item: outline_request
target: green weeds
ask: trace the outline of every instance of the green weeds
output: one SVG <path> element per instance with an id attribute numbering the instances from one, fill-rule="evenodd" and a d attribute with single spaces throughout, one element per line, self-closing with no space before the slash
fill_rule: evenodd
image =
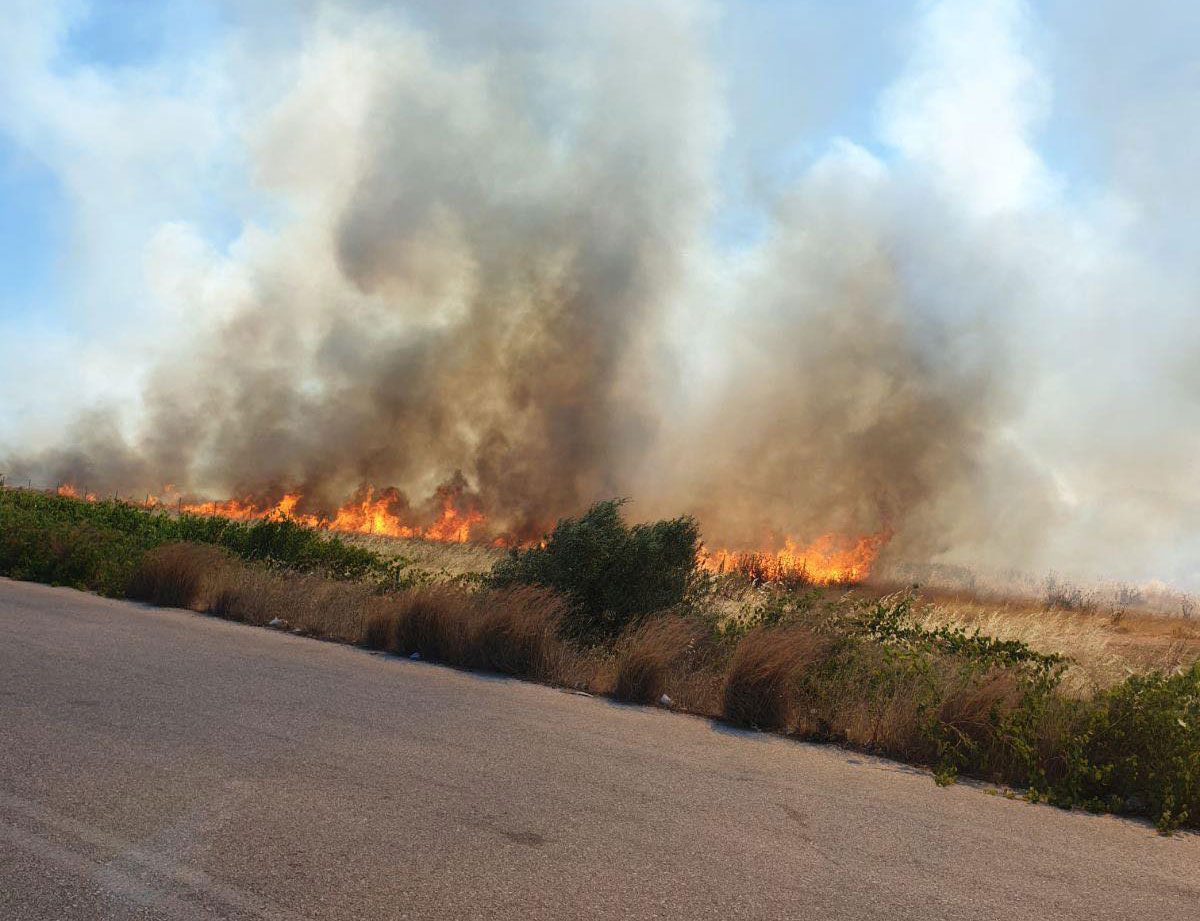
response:
<path id="1" fill-rule="evenodd" d="M 371 552 L 285 520 L 262 520 L 250 523 L 146 509 L 120 500 L 90 501 L 26 490 L 0 488 L 0 573 L 15 578 L 94 590 L 113 596 L 123 595 L 145 551 L 166 544 L 181 541 L 219 546 L 242 559 L 291 570 L 320 573 L 334 579 L 392 579 L 396 564 L 388 564 Z"/>
<path id="2" fill-rule="evenodd" d="M 542 546 L 514 552 L 494 566 L 490 581 L 494 586 L 535 585 L 555 590 L 569 600 L 572 610 L 564 625 L 575 638 L 588 642 L 609 642 L 649 614 L 681 605 L 697 572 L 698 525 L 690 516 L 627 527 L 621 516 L 622 499 L 595 503 L 582 517 L 561 519 Z"/>

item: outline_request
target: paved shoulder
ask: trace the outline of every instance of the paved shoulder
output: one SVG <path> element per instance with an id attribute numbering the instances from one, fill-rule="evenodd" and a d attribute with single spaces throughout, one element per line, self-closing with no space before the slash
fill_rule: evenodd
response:
<path id="1" fill-rule="evenodd" d="M 241 918 L 296 919 L 425 918 L 1071 918 L 1192 917 L 1200 903 L 1200 836 L 1159 837 L 1145 825 L 1013 802 L 962 785 L 940 790 L 920 771 L 827 748 L 731 730 L 704 721 L 368 653 L 174 611 L 152 609 L 64 590 L 0 581 L 0 919 Z"/>

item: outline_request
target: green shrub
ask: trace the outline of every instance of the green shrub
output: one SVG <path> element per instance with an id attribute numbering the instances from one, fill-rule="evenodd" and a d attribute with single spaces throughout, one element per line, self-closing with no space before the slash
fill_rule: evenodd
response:
<path id="1" fill-rule="evenodd" d="M 12 578 L 100 591 L 112 595 L 121 594 L 142 550 L 140 543 L 113 529 L 85 521 L 53 520 L 43 522 L 35 514 L 0 514 L 0 573 Z"/>
<path id="2" fill-rule="evenodd" d="M 224 548 L 238 557 L 288 569 L 317 572 L 340 579 L 373 579 L 381 582 L 395 579 L 391 569 L 378 555 L 287 520 L 264 520 L 248 523 L 186 514 L 176 517 L 163 510 L 148 510 L 120 500 L 90 501 L 28 490 L 0 488 L 0 573 L 15 578 L 96 590 L 114 596 L 125 594 L 144 554 L 150 549 L 174 542 L 202 543 Z"/>
<path id="3" fill-rule="evenodd" d="M 352 579 L 383 573 L 386 568 L 378 556 L 366 549 L 349 545 L 335 537 L 329 537 L 287 519 L 263 519 L 248 525 L 234 522 L 213 542 L 226 547 L 244 559 L 269 562 L 300 571 L 320 571 L 335 578 Z"/>
<path id="4" fill-rule="evenodd" d="M 622 499 L 595 503 L 582 517 L 562 519 L 542 546 L 512 553 L 494 566 L 490 582 L 499 587 L 523 584 L 544 586 L 563 594 L 571 603 L 571 612 L 565 623 L 568 633 L 585 642 L 608 641 L 648 614 L 681 604 L 697 571 L 698 525 L 688 516 L 628 527 L 621 516 Z"/>
<path id="5" fill-rule="evenodd" d="M 1050 795 L 1095 809 L 1136 812 L 1152 817 L 1163 832 L 1185 824 L 1200 824 L 1200 661 L 1187 670 L 1173 675 L 1158 673 L 1130 676 L 1123 683 L 1100 694 L 1090 708 L 1090 718 L 1071 742 L 1071 771 Z"/>

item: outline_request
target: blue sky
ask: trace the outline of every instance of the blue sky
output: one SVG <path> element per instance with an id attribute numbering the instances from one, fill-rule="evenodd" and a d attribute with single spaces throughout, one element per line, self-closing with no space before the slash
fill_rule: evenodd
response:
<path id="1" fill-rule="evenodd" d="M 37 303 L 53 304 L 59 299 L 54 285 L 58 274 L 56 264 L 65 244 L 68 205 L 52 170 L 5 137 L 0 142 L 0 200 L 6 205 L 0 213 L 0 283 L 3 287 L 0 311 L 10 316 L 27 311 Z"/>

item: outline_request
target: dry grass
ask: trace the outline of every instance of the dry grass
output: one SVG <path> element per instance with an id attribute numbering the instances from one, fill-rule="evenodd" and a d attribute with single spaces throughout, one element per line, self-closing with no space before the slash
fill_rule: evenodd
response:
<path id="1" fill-rule="evenodd" d="M 1018 572 L 989 573 L 960 566 L 892 566 L 855 593 L 870 596 L 887 594 L 919 581 L 923 601 L 928 603 L 919 618 L 923 626 L 963 626 L 997 638 L 1021 640 L 1040 652 L 1064 654 L 1074 660 L 1067 677 L 1067 687 L 1079 695 L 1120 682 L 1130 671 L 1173 670 L 1200 659 L 1200 604 L 1195 597 L 1160 584 L 1133 585 L 1113 582 L 1078 585 L 1057 576 L 1038 577 Z M 403 557 L 437 581 L 489 570 L 506 552 L 488 545 L 447 543 L 415 539 L 348 534 L 344 539 L 390 558 Z M 738 622 L 755 602 L 755 588 L 730 580 L 712 603 L 711 615 L 730 624 Z M 597 669 L 605 675 L 594 680 L 613 689 L 618 680 L 632 681 L 636 658 L 654 673 L 663 670 L 644 661 L 651 652 L 644 646 L 627 648 L 629 674 L 621 679 L 615 661 Z M 631 699 L 647 699 L 648 691 L 635 693 Z"/>
<path id="2" fill-rule="evenodd" d="M 372 595 L 370 587 L 364 584 L 332 581 L 319 575 L 272 571 L 252 566 L 233 566 L 225 570 L 200 600 L 198 608 L 221 617 L 263 626 L 278 618 L 293 629 L 346 642 L 358 642 L 362 634 L 362 623 Z"/>
<path id="3" fill-rule="evenodd" d="M 546 590 L 528 587 L 469 592 L 454 586 L 435 584 L 379 595 L 369 584 L 331 580 L 319 575 L 276 570 L 240 563 L 215 547 L 178 542 L 147 553 L 134 576 L 135 597 L 164 606 L 184 607 L 259 626 L 278 620 L 305 633 L 407 655 L 414 654 L 451 664 L 523 676 L 540 681 L 591 687 L 603 669 L 558 636 L 564 610 L 562 600 Z"/>
<path id="4" fill-rule="evenodd" d="M 650 619 L 626 633 L 618 643 L 612 663 L 612 685 L 604 690 L 619 700 L 652 704 L 667 695 L 673 705 L 689 711 L 713 715 L 720 713 L 720 694 L 724 653 L 713 641 L 711 631 L 705 624 L 669 614 Z"/>
<path id="5" fill-rule="evenodd" d="M 829 648 L 829 639 L 802 625 L 793 625 L 782 628 L 754 628 L 739 642 L 729 665 L 723 690 L 722 713 L 734 721 L 766 729 L 790 731 L 796 729 L 800 720 L 799 678 L 810 667 L 825 656 Z"/>
<path id="6" fill-rule="evenodd" d="M 856 747 L 882 752 L 907 760 L 931 762 L 936 754 L 927 735 L 923 732 L 922 707 L 931 703 L 940 706 L 948 703 L 963 690 L 957 673 L 948 663 L 932 659 L 933 673 L 926 675 L 915 669 L 897 670 L 887 661 L 881 647 L 865 645 L 822 668 L 818 682 L 807 682 L 801 708 L 804 718 L 798 731 L 810 737 L 843 741 Z"/>
<path id="7" fill-rule="evenodd" d="M 695 712 L 727 715 L 740 722 L 818 735 L 833 730 L 859 745 L 896 747 L 888 732 L 905 734 L 911 708 L 900 691 L 852 714 L 838 709 L 828 688 L 819 708 L 791 699 L 780 690 L 819 653 L 820 641 L 799 629 L 749 632 L 732 657 L 703 640 L 704 627 L 676 617 L 654 618 L 625 636 L 611 653 L 582 653 L 555 638 L 562 603 L 547 593 L 527 588 L 470 592 L 439 583 L 380 597 L 365 585 L 239 564 L 211 545 L 181 543 L 162 546 L 146 554 L 131 583 L 130 596 L 160 605 L 193 608 L 260 625 L 278 618 L 305 632 L 467 666 L 491 669 L 649 703 L 667 693 L 678 706 Z M 959 585 L 923 590 L 924 604 L 914 610 L 921 627 L 961 626 L 1001 640 L 1016 639 L 1038 651 L 1071 657 L 1065 688 L 1079 697 L 1118 683 L 1131 672 L 1173 671 L 1200 659 L 1200 622 L 1135 610 L 1093 608 L 1055 609 L 1030 596 L 1003 597 Z M 392 551 L 449 573 L 478 572 L 503 554 L 496 547 L 362 536 L 354 542 Z M 760 596 L 754 588 L 728 587 L 714 600 L 715 616 L 732 625 L 744 618 Z M 858 590 L 865 595 L 883 594 L 891 585 L 879 583 Z M 807 719 L 797 716 L 797 707 L 806 707 Z"/>
<path id="8" fill-rule="evenodd" d="M 1068 608 L 1049 606 L 1044 599 L 1027 595 L 1006 596 L 989 590 L 976 593 L 966 588 L 922 588 L 914 611 L 918 624 L 926 628 L 961 627 L 1003 640 L 1018 640 L 1040 652 L 1064 655 L 1073 660 L 1066 677 L 1066 689 L 1081 695 L 1119 683 L 1131 672 L 1174 671 L 1200 659 L 1200 620 L 1142 609 L 1099 606 Z M 745 585 L 724 585 L 708 605 L 712 618 L 735 632 L 754 623 L 755 611 L 768 596 L 770 589 Z M 874 580 L 849 592 L 826 589 L 825 598 L 832 600 L 844 595 L 862 598 L 883 597 L 907 586 Z"/>
<path id="9" fill-rule="evenodd" d="M 917 582 L 929 598 L 940 603 L 967 602 L 1035 609 L 1042 611 L 1054 610 L 1111 615 L 1118 612 L 1188 619 L 1200 614 L 1200 597 L 1156 581 L 1139 584 L 1108 580 L 1073 580 L 1055 572 L 1042 576 L 1014 571 L 991 571 L 960 566 L 929 564 L 892 564 L 877 572 L 871 581 L 889 592 Z"/>
<path id="10" fill-rule="evenodd" d="M 929 655 L 922 666 L 896 659 L 878 644 L 831 636 L 801 623 L 753 629 L 741 639 L 726 670 L 721 715 L 735 722 L 820 740 L 834 741 L 920 763 L 934 763 L 938 758 L 938 742 L 930 732 L 935 723 L 944 742 L 989 750 L 989 764 L 996 764 L 1005 754 L 997 752 L 996 715 L 1016 707 L 1022 698 L 1018 678 L 1012 671 L 998 667 L 988 670 L 965 669 L 951 657 Z"/>
<path id="11" fill-rule="evenodd" d="M 373 535 L 343 534 L 339 532 L 338 537 L 347 543 L 366 548 L 387 559 L 403 558 L 410 561 L 413 567 L 437 576 L 449 578 L 476 573 L 489 572 L 495 563 L 506 555 L 506 550 L 485 544 L 469 542 L 460 543 L 426 540 L 418 538 L 402 538 Z"/>
<path id="12" fill-rule="evenodd" d="M 187 608 L 194 607 L 208 587 L 221 578 L 229 562 L 229 556 L 215 546 L 182 542 L 161 546 L 146 552 L 127 587 L 127 593 L 132 598 L 161 606 Z"/>
<path id="13" fill-rule="evenodd" d="M 332 580 L 317 574 L 277 571 L 240 562 L 216 546 L 183 542 L 164 545 L 146 553 L 132 576 L 129 596 L 163 606 L 188 608 L 255 625 L 266 625 L 276 618 L 304 632 L 349 642 L 358 642 L 362 632 L 362 620 L 373 592 L 367 584 Z"/>
<path id="14" fill-rule="evenodd" d="M 962 598 L 932 603 L 918 611 L 918 620 L 924 627 L 961 626 L 1001 640 L 1020 640 L 1039 652 L 1064 654 L 1073 660 L 1067 674 L 1067 687 L 1077 693 L 1086 693 L 1121 682 L 1130 672 L 1171 671 L 1200 659 L 1200 624 L 1187 620 L 1146 613 L 1096 612 L 1049 610 L 1035 604 L 991 604 Z"/>
<path id="15" fill-rule="evenodd" d="M 589 686 L 594 669 L 589 669 L 587 658 L 560 637 L 559 624 L 564 611 L 561 600 L 545 590 L 527 587 L 471 593 L 445 586 L 433 585 L 392 594 L 374 599 L 364 620 L 361 642 L 366 646 L 403 655 L 413 654 L 450 664 L 520 676 L 547 683 L 571 686 Z"/>

